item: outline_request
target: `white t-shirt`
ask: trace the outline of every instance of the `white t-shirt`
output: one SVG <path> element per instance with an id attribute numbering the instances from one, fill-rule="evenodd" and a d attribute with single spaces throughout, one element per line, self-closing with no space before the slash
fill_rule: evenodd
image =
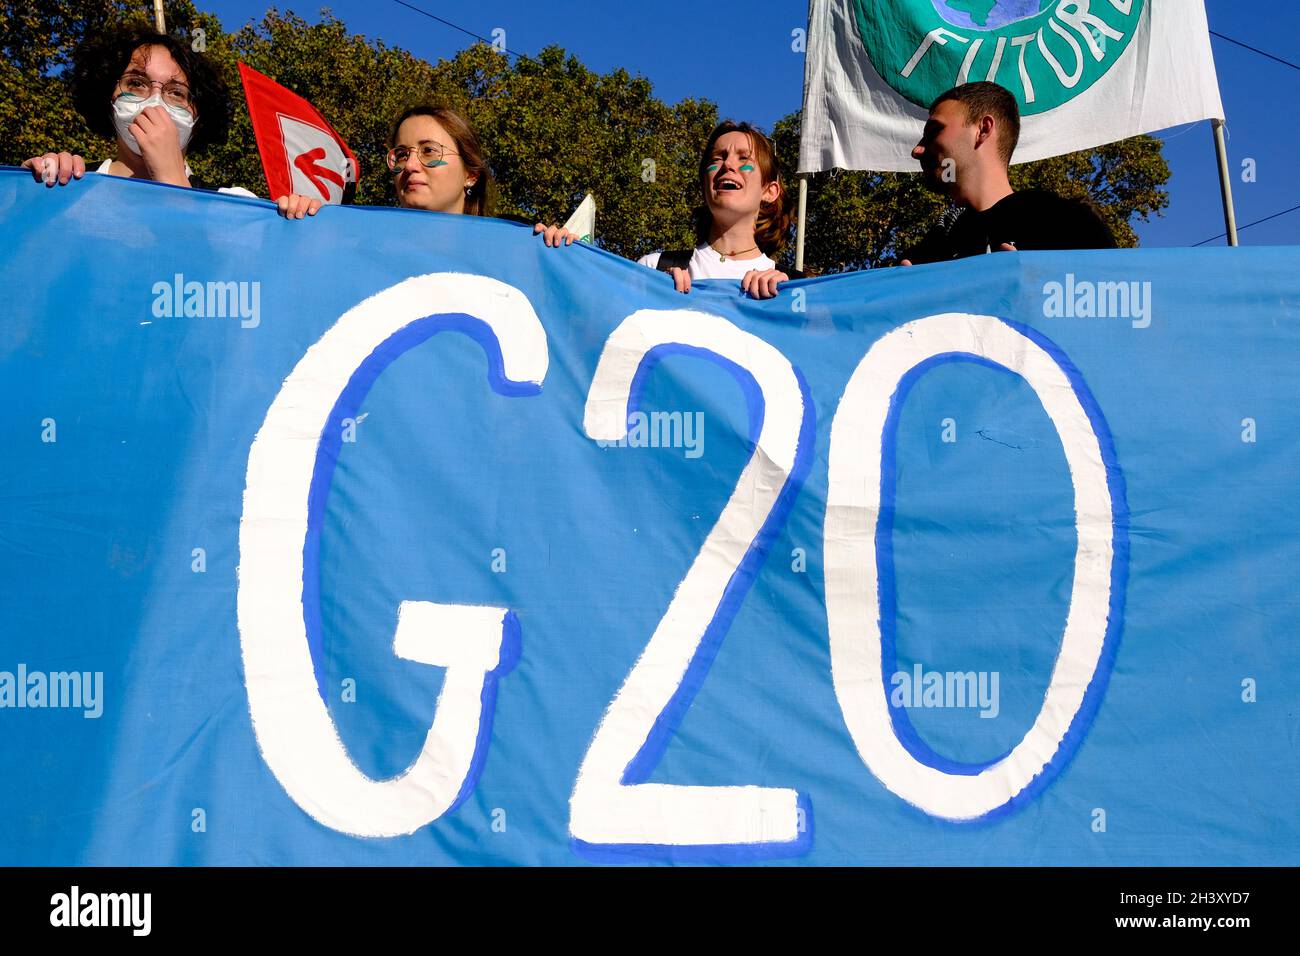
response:
<path id="1" fill-rule="evenodd" d="M 216 192 L 241 196 L 249 198 L 258 198 L 254 193 L 242 187 L 221 187 Z M 93 171 L 98 174 L 108 174 L 112 163 L 111 159 L 103 161 L 103 163 Z M 185 173 L 187 177 L 192 177 L 192 172 L 186 162 L 185 167 Z"/>
<path id="2" fill-rule="evenodd" d="M 756 258 L 734 259 L 729 257 L 724 262 L 721 257 L 709 244 L 701 244 L 695 248 L 689 263 L 688 274 L 692 280 L 703 279 L 721 279 L 742 280 L 746 273 L 752 270 L 763 271 L 776 268 L 776 263 L 765 254 L 761 254 Z M 654 252 L 639 259 L 637 263 L 652 268 L 657 268 L 661 252 Z"/>

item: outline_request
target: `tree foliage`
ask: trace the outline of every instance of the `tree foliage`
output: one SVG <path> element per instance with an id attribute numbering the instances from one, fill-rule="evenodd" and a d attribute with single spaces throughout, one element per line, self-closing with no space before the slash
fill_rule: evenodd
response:
<path id="1" fill-rule="evenodd" d="M 483 43 L 433 65 L 401 49 L 351 32 L 326 10 L 318 24 L 275 9 L 232 33 L 188 0 L 168 0 L 169 31 L 200 43 L 225 77 L 235 104 L 229 141 L 190 158 L 195 173 L 207 182 L 242 185 L 265 196 L 266 187 L 236 68 L 241 60 L 309 100 L 332 122 L 357 155 L 362 171 L 357 202 L 389 205 L 395 200 L 384 159 L 394 117 L 418 103 L 446 104 L 463 111 L 480 133 L 497 181 L 496 211 L 549 222 L 563 222 L 588 190 L 599 204 L 598 243 L 627 257 L 692 245 L 691 212 L 699 200 L 695 174 L 698 151 L 718 118 L 716 105 L 702 98 L 667 104 L 656 97 L 649 81 L 620 69 L 598 75 L 556 46 L 514 61 Z M 91 160 L 111 156 L 114 144 L 89 133 L 72 107 L 64 72 L 77 45 L 93 32 L 123 22 L 149 24 L 148 5 L 117 0 L 75 0 L 50 6 L 0 0 L 0 139 L 3 163 L 13 164 L 53 148 L 79 152 Z M 813 176 L 809 189 L 807 266 L 819 274 L 889 264 L 921 235 L 944 207 L 913 175 L 837 171 Z M 1137 245 L 1130 222 L 1166 208 L 1168 171 L 1158 139 L 1143 136 L 1091 150 L 1012 168 L 1015 187 L 1039 186 L 1095 202 L 1123 245 Z M 799 113 L 780 119 L 773 133 L 785 170 L 793 170 L 798 151 Z M 784 186 L 794 196 L 798 180 L 787 174 Z"/>

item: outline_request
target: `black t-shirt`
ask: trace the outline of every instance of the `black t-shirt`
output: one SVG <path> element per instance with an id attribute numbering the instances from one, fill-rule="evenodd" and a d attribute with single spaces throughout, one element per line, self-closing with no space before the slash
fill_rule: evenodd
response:
<path id="1" fill-rule="evenodd" d="M 1002 243 L 1012 243 L 1019 251 L 1116 248 L 1116 242 L 1109 228 L 1091 205 L 1083 201 L 1063 198 L 1046 190 L 1026 190 L 1013 193 L 981 213 L 967 207 L 954 217 L 945 216 L 906 257 L 915 264 L 943 261 L 998 251 Z"/>

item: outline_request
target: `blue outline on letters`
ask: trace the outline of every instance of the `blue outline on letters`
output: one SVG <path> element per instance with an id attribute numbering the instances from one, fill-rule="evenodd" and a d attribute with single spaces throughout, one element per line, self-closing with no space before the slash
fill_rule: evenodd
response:
<path id="1" fill-rule="evenodd" d="M 812 465 L 816 440 L 816 412 L 809 387 L 801 372 L 792 366 L 802 396 L 804 411 L 792 470 L 772 509 L 728 583 L 721 600 L 674 695 L 657 718 L 646 739 L 623 773 L 621 785 L 646 783 L 706 677 L 733 620 L 775 540 L 782 529 Z M 813 847 L 813 821 L 811 800 L 801 792 L 797 801 L 806 827 L 795 840 L 782 843 L 699 845 L 631 844 L 592 843 L 574 838 L 570 842 L 575 853 L 594 862 L 636 862 L 647 859 L 680 862 L 739 863 L 804 855 Z M 756 446 L 765 415 L 764 398 L 751 372 L 710 349 L 665 342 L 646 351 L 629 387 L 628 416 L 639 408 L 646 379 L 664 355 L 679 354 L 702 358 L 717 364 L 735 378 L 745 397 L 748 411 L 750 444 Z"/>
<path id="2" fill-rule="evenodd" d="M 970 820 L 955 821 L 937 818 L 944 822 L 962 826 L 994 821 L 1010 815 L 1034 799 L 1067 766 L 1089 731 L 1108 686 L 1123 627 L 1130 549 L 1126 485 L 1107 422 L 1079 370 L 1055 343 L 1030 326 L 999 317 L 1000 321 L 1040 346 L 1066 375 L 1099 443 L 1112 504 L 1113 550 L 1107 627 L 1099 660 L 1079 708 L 1053 756 L 1034 778 L 1006 803 Z M 875 537 L 877 556 L 882 671 L 885 689 L 889 687 L 891 675 L 897 670 L 896 626 L 897 602 L 892 542 L 895 508 L 897 427 L 903 404 L 914 383 L 931 368 L 952 362 L 971 362 L 1019 377 L 1019 373 L 997 362 L 969 352 L 950 352 L 930 357 L 908 370 L 901 378 L 890 403 L 882 435 L 880 510 Z M 919 762 L 949 774 L 974 775 L 1006 758 L 1006 754 L 983 763 L 963 763 L 940 755 L 923 740 L 912 725 L 905 709 L 889 705 L 888 709 L 898 742 Z"/>
<path id="3" fill-rule="evenodd" d="M 328 499 L 342 443 L 342 421 L 355 416 L 376 380 L 397 358 L 442 331 L 458 331 L 477 341 L 486 354 L 488 384 L 497 393 L 511 397 L 537 395 L 542 387 L 534 382 L 517 382 L 506 378 L 500 343 L 491 327 L 482 320 L 463 313 L 434 314 L 411 322 L 385 339 L 356 368 L 332 408 L 319 441 L 308 498 L 308 520 L 303 552 L 303 580 L 302 601 L 307 641 L 321 699 L 329 710 L 323 642 L 323 625 L 320 601 L 320 539 Z M 495 709 L 498 679 L 514 667 L 521 655 L 521 628 L 515 612 L 507 610 L 502 623 L 502 642 L 498 665 L 485 675 L 475 751 L 465 779 L 447 814 L 459 807 L 472 792 L 485 763 Z"/>

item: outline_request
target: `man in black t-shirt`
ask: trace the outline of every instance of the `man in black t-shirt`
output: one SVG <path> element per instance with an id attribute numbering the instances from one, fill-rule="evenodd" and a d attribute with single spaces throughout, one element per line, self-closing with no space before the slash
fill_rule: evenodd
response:
<path id="1" fill-rule="evenodd" d="M 901 262 L 907 265 L 949 260 L 996 251 L 1114 248 L 1116 244 L 1110 229 L 1088 202 L 1062 198 L 1047 190 L 1012 191 L 1007 172 L 1020 132 L 1020 114 L 1015 98 L 1008 90 L 992 82 L 974 82 L 950 90 L 934 100 L 922 137 L 911 155 L 919 161 L 927 188 L 950 197 L 958 208 L 948 211 Z"/>

